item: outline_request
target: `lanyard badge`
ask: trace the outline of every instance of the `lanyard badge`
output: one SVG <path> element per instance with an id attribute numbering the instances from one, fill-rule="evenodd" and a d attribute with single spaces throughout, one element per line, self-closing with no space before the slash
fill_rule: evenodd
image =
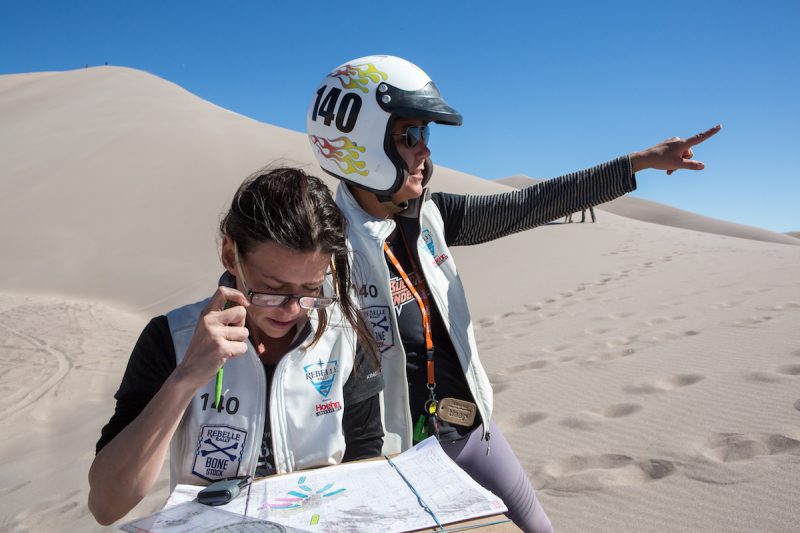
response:
<path id="1" fill-rule="evenodd" d="M 436 397 L 435 390 L 436 386 L 435 373 L 434 352 L 430 311 L 430 306 L 426 291 L 418 291 L 413 283 L 400 264 L 387 243 L 384 243 L 384 252 L 400 275 L 404 283 L 413 296 L 420 310 L 422 317 L 426 348 L 427 387 L 429 392 L 429 397 L 424 406 L 424 413 L 417 419 L 413 431 L 413 439 L 415 443 L 423 440 L 432 434 L 438 437 L 439 433 L 439 427 L 438 420 L 461 426 L 472 426 L 477 412 L 477 405 L 468 401 L 451 398 L 445 398 L 439 402 Z M 401 234 L 410 260 L 414 261 L 406 242 L 402 230 Z"/>

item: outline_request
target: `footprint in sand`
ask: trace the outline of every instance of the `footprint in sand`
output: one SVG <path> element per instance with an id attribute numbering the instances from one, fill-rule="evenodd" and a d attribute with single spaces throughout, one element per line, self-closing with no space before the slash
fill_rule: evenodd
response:
<path id="1" fill-rule="evenodd" d="M 571 347 L 573 345 L 569 344 L 560 344 L 562 345 L 558 345 L 545 347 L 541 349 L 543 352 L 550 353 L 556 353 L 561 352 Z"/>
<path id="2" fill-rule="evenodd" d="M 717 310 L 722 309 L 726 309 L 738 306 L 743 302 L 739 301 L 725 301 L 711 306 L 713 310 L 714 309 Z"/>
<path id="3" fill-rule="evenodd" d="M 669 317 L 661 316 L 650 319 L 639 323 L 638 325 L 643 326 L 651 326 L 663 324 L 672 321 L 677 321 L 682 320 L 688 317 L 685 315 L 676 315 Z"/>
<path id="4" fill-rule="evenodd" d="M 768 456 L 782 454 L 800 454 L 800 441 L 780 434 L 753 434 L 723 433 L 712 436 L 707 442 L 702 453 L 704 457 L 716 462 L 724 463 L 750 460 L 760 456 Z"/>
<path id="5" fill-rule="evenodd" d="M 639 335 L 627 336 L 613 338 L 605 340 L 605 346 L 609 348 L 615 348 L 623 346 L 627 346 L 633 343 L 637 340 L 638 336 Z"/>
<path id="6" fill-rule="evenodd" d="M 794 408 L 799 411 L 800 411 L 800 399 L 794 402 Z"/>
<path id="7" fill-rule="evenodd" d="M 765 322 L 772 320 L 774 318 L 771 316 L 764 316 L 760 317 L 748 317 L 726 324 L 736 327 L 740 327 L 753 328 Z"/>
<path id="8" fill-rule="evenodd" d="M 496 395 L 500 394 L 509 389 L 512 386 L 508 383 L 499 383 L 491 382 L 493 393 Z"/>
<path id="9" fill-rule="evenodd" d="M 781 381 L 783 379 L 781 377 L 773 373 L 769 372 L 751 372 L 744 376 L 746 380 L 756 383 L 776 383 Z"/>
<path id="10" fill-rule="evenodd" d="M 529 412 L 501 418 L 499 423 L 503 425 L 506 428 L 510 428 L 505 431 L 514 431 L 537 423 L 549 417 L 549 413 L 539 412 Z"/>
<path id="11" fill-rule="evenodd" d="M 629 317 L 635 315 L 635 313 L 633 312 L 623 312 L 619 313 L 612 313 L 607 316 L 613 320 L 617 320 Z"/>
<path id="12" fill-rule="evenodd" d="M 781 311 L 789 309 L 793 309 L 800 308 L 800 304 L 792 302 L 765 307 L 756 307 L 757 310 L 770 311 Z"/>
<path id="13" fill-rule="evenodd" d="M 663 342 L 670 341 L 678 339 L 681 336 L 673 332 L 667 331 L 658 332 L 652 333 L 649 337 L 650 340 L 657 342 Z"/>
<path id="14" fill-rule="evenodd" d="M 478 320 L 476 324 L 474 329 L 478 330 L 483 328 L 490 327 L 494 325 L 494 321 L 489 319 L 480 319 L 482 320 Z"/>
<path id="15" fill-rule="evenodd" d="M 766 372 L 762 371 L 749 373 L 745 375 L 745 379 L 752 382 L 761 383 L 774 383 L 782 381 L 784 376 L 800 376 L 800 365 L 796 364 L 780 366 L 773 372 Z"/>
<path id="16" fill-rule="evenodd" d="M 643 406 L 637 403 L 621 403 L 608 406 L 594 411 L 604 417 L 613 419 L 625 417 L 629 416 L 641 410 Z"/>
<path id="17" fill-rule="evenodd" d="M 641 484 L 664 478 L 674 473 L 677 469 L 672 462 L 659 459 L 651 459 L 637 460 L 627 455 L 611 454 L 574 456 L 552 462 L 540 469 L 533 477 L 540 480 L 542 489 L 567 492 L 579 492 L 602 489 L 613 486 L 628 486 Z"/>
<path id="18" fill-rule="evenodd" d="M 490 380 L 493 383 L 498 383 L 516 380 L 519 373 L 534 370 L 538 370 L 544 368 L 550 364 L 550 362 L 546 360 L 536 360 L 531 362 L 504 368 L 491 375 Z"/>
<path id="19" fill-rule="evenodd" d="M 596 328 L 594 329 L 588 329 L 584 330 L 584 333 L 590 335 L 601 335 L 609 332 L 613 330 L 609 328 Z"/>
<path id="20" fill-rule="evenodd" d="M 562 425 L 571 429 L 582 430 L 586 431 L 591 430 L 602 424 L 601 420 L 597 419 L 596 415 L 594 415 L 587 413 L 582 413 L 576 416 L 572 416 L 562 419 L 559 423 Z"/>
<path id="21" fill-rule="evenodd" d="M 642 409 L 641 404 L 631 403 L 621 403 L 589 411 L 585 411 L 561 420 L 559 424 L 573 429 L 584 430 L 591 430 L 604 423 L 604 419 L 613 419 L 626 417 Z"/>
<path id="22" fill-rule="evenodd" d="M 788 365 L 782 366 L 776 369 L 777 372 L 785 375 L 796 376 L 800 376 L 800 365 L 794 364 L 792 365 Z"/>
<path id="23" fill-rule="evenodd" d="M 589 364 L 599 362 L 604 362 L 613 361 L 625 357 L 633 356 L 636 352 L 635 348 L 628 348 L 624 348 L 617 350 L 605 351 L 589 357 L 585 362 Z"/>
<path id="24" fill-rule="evenodd" d="M 627 392 L 637 394 L 650 394 L 664 392 L 691 385 L 703 380 L 706 376 L 698 374 L 679 374 L 672 376 L 656 380 L 652 382 L 626 386 L 624 389 Z"/>

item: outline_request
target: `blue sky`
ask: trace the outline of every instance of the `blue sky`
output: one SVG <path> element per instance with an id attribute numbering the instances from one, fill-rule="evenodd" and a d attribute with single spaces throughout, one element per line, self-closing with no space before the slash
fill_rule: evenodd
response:
<path id="1" fill-rule="evenodd" d="M 306 107 L 323 74 L 349 59 L 376 53 L 398 55 L 418 64 L 436 81 L 447 101 L 464 115 L 463 127 L 434 127 L 432 147 L 434 162 L 491 180 L 517 174 L 546 178 L 583 168 L 650 145 L 672 135 L 685 137 L 722 122 L 724 131 L 694 151 L 708 167 L 701 173 L 681 171 L 671 176 L 653 170 L 640 173 L 635 195 L 709 216 L 783 232 L 800 230 L 800 133 L 800 3 L 795 0 L 748 2 L 729 1 L 619 2 L 505 2 L 433 1 L 401 4 L 301 1 L 280 3 L 264 1 L 72 1 L 0 0 L 0 73 L 64 70 L 106 63 L 137 68 L 159 75 L 214 103 L 264 122 L 304 132 Z"/>

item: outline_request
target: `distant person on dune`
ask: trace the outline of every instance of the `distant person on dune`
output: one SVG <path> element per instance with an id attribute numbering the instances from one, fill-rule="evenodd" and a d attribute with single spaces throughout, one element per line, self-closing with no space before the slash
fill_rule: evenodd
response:
<path id="1" fill-rule="evenodd" d="M 509 193 L 482 196 L 430 193 L 426 186 L 433 172 L 430 148 L 430 122 L 460 126 L 463 117 L 445 102 L 433 81 L 417 66 L 393 56 L 370 56 L 349 61 L 328 73 L 314 92 L 307 115 L 307 127 L 312 149 L 323 170 L 340 180 L 336 200 L 348 219 L 348 240 L 354 254 L 353 282 L 359 294 L 361 311 L 369 321 L 383 357 L 385 453 L 401 452 L 428 435 L 436 435 L 447 454 L 478 482 L 502 498 L 509 509 L 508 516 L 524 531 L 551 532 L 551 525 L 511 447 L 492 420 L 493 401 L 491 384 L 480 362 L 465 294 L 449 246 L 478 244 L 526 230 L 610 200 L 636 189 L 635 173 L 648 168 L 668 170 L 704 168 L 701 162 L 693 160 L 693 147 L 720 131 L 718 126 L 687 139 L 672 138 L 647 149 L 622 156 L 602 164 Z"/>
<path id="2" fill-rule="evenodd" d="M 134 348 L 116 398 L 115 413 L 103 430 L 90 471 L 89 509 L 100 524 L 110 524 L 130 511 L 153 487 L 169 448 L 171 488 L 180 483 L 203 485 L 228 477 L 282 473 L 380 455 L 382 443 L 379 394 L 383 384 L 372 336 L 351 298 L 350 271 L 344 218 L 323 182 L 299 170 L 286 168 L 257 173 L 243 182 L 220 226 L 222 262 L 226 270 L 213 297 L 154 318 L 143 331 Z M 224 365 L 222 396 L 216 402 L 216 373 Z M 356 342 L 362 349 L 355 355 Z"/>
<path id="3" fill-rule="evenodd" d="M 593 206 L 589 206 L 588 211 L 589 209 L 592 223 L 596 223 L 596 218 Z M 571 223 L 573 222 L 572 218 L 574 213 L 569 213 L 565 218 L 564 223 Z M 585 223 L 586 215 L 586 208 L 581 211 L 581 223 Z"/>

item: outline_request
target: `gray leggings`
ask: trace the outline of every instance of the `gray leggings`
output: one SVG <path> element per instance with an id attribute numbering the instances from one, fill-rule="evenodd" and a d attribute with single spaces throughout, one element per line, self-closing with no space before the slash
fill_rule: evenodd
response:
<path id="1" fill-rule="evenodd" d="M 550 521 L 538 500 L 531 484 L 509 444 L 492 420 L 490 424 L 490 452 L 487 457 L 487 442 L 482 440 L 483 426 L 479 426 L 463 439 L 457 441 L 441 443 L 443 450 L 452 459 L 478 483 L 502 499 L 508 509 L 507 516 L 525 532 L 549 533 L 553 531 Z"/>

